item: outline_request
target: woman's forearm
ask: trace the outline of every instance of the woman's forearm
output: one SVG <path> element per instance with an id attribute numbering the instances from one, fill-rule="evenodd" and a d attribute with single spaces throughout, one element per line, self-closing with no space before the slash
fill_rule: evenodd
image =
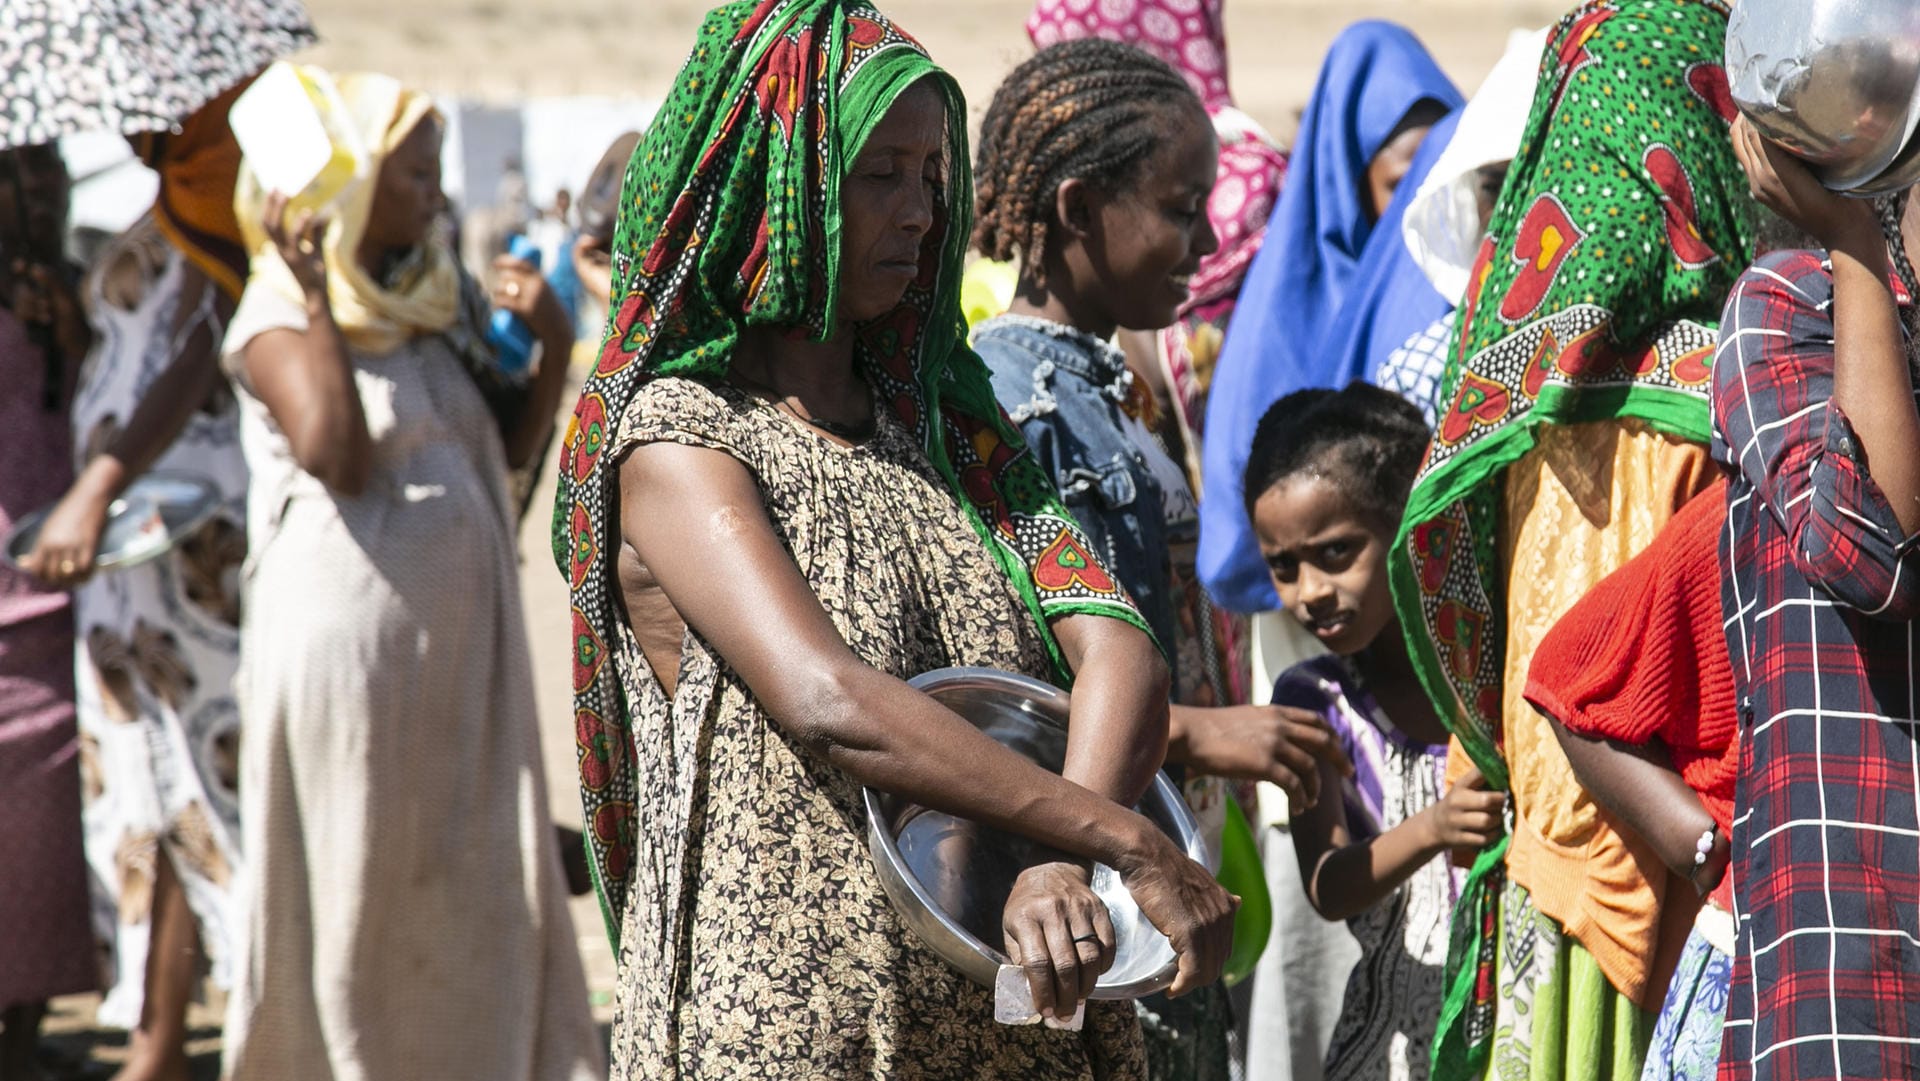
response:
<path id="1" fill-rule="evenodd" d="M 1081 614 L 1057 621 L 1053 627 L 1075 676 L 1064 777 L 1129 808 L 1145 794 L 1165 760 L 1168 743 L 1170 672 L 1148 635 L 1122 620 Z"/>
<path id="2" fill-rule="evenodd" d="M 541 335 L 542 353 L 539 366 L 530 384 L 530 390 L 519 416 L 503 439 L 509 467 L 520 468 L 535 458 L 551 435 L 561 396 L 567 385 L 567 374 L 573 343 L 572 334 L 551 328 Z"/>
<path id="3" fill-rule="evenodd" d="M 1113 866 L 1128 866 L 1157 836 L 1146 820 L 1109 796 L 1045 770 L 993 740 L 960 716 L 900 681 L 856 661 L 815 677 L 798 697 L 776 690 L 766 703 L 777 720 L 854 779 L 925 806 L 1025 836 L 1060 851 Z"/>
<path id="4" fill-rule="evenodd" d="M 332 491 L 351 498 L 364 491 L 372 472 L 372 442 L 344 337 L 335 323 L 325 296 L 308 296 L 306 329 L 283 328 L 264 332 L 247 343 L 243 356 L 247 380 L 287 440 L 290 453 L 301 469 L 321 480 Z"/>
<path id="5" fill-rule="evenodd" d="M 1898 310 L 1886 278 L 1885 241 L 1877 228 L 1861 227 L 1830 251 L 1834 276 L 1834 378 L 1832 402 L 1845 414 L 1859 442 L 1870 476 L 1883 493 L 1906 534 L 1920 533 L 1920 416 L 1916 411 L 1908 350 L 1900 330 Z"/>
<path id="6" fill-rule="evenodd" d="M 1667 866 L 1681 874 L 1691 863 L 1699 837 L 1715 823 L 1698 796 L 1679 775 L 1663 748 L 1628 745 L 1619 741 L 1592 738 L 1567 730 L 1557 719 L 1546 716 L 1579 781 L 1598 804 L 1649 843 Z"/>
<path id="7" fill-rule="evenodd" d="M 179 344 L 168 367 L 150 384 L 120 433 L 88 469 L 108 499 L 118 495 L 127 483 L 146 472 L 155 460 L 173 444 L 197 410 L 204 405 L 222 380 L 218 362 L 222 332 L 234 309 L 234 302 L 209 281 L 196 267 L 182 260 L 182 280 L 171 334 Z"/>
<path id="8" fill-rule="evenodd" d="M 371 438 L 345 338 L 332 316 L 330 306 L 323 300 L 308 304 L 309 327 L 305 335 L 308 362 L 303 369 L 310 386 L 311 409 L 298 427 L 303 437 L 294 450 L 302 465 L 333 488 L 351 496 L 363 492 L 371 472 Z"/>

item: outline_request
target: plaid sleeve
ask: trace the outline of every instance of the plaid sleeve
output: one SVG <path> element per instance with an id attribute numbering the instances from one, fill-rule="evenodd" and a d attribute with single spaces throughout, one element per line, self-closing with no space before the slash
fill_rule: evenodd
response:
<path id="1" fill-rule="evenodd" d="M 1889 503 L 1864 466 L 1861 449 L 1844 414 L 1832 402 L 1834 359 L 1831 273 L 1817 252 L 1785 252 L 1763 258 L 1737 282 L 1727 301 L 1714 370 L 1713 406 L 1725 453 L 1787 535 L 1793 563 L 1803 576 L 1839 602 L 1870 616 L 1905 621 L 1920 615 L 1920 556 L 1916 556 L 1916 538 L 1904 535 Z"/>

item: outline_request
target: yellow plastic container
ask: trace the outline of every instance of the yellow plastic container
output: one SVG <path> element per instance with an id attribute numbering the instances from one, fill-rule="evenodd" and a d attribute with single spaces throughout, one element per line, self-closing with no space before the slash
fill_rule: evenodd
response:
<path id="1" fill-rule="evenodd" d="M 233 104 L 228 121 L 248 163 L 267 190 L 289 194 L 289 219 L 303 210 L 321 211 L 335 202 L 367 173 L 367 151 L 336 84 L 327 72 L 314 66 L 275 62 Z"/>

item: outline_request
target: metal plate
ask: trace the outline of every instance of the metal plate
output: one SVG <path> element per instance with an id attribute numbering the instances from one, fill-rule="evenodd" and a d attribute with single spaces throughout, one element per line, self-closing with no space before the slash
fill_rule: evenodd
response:
<path id="1" fill-rule="evenodd" d="M 865 793 L 871 849 L 883 886 L 905 923 L 937 954 L 983 987 L 991 987 L 999 966 L 1008 963 L 1001 928 L 1002 914 L 1016 876 L 1042 858 L 1034 842 L 868 788 Z M 1057 774 L 1065 757 L 1068 696 L 1056 688 L 1023 676 L 980 668 L 952 668 L 927 673 L 909 682 L 1008 747 Z M 1131 999 L 1166 988 L 1174 978 L 1177 962 L 1169 941 L 1146 919 L 1112 868 L 1096 864 L 1091 887 L 1107 906 L 1116 931 L 1116 964 L 1100 979 L 1092 998 Z M 1190 857 L 1212 869 L 1215 860 L 1177 789 L 1161 774 L 1136 809 L 1171 837 Z"/>
<path id="2" fill-rule="evenodd" d="M 166 553 L 208 522 L 222 502 L 214 485 L 203 478 L 177 473 L 151 472 L 133 481 L 110 506 L 94 564 L 100 570 L 122 569 L 143 563 Z M 15 569 L 32 548 L 50 508 L 42 508 L 23 517 L 5 539 L 4 557 Z"/>

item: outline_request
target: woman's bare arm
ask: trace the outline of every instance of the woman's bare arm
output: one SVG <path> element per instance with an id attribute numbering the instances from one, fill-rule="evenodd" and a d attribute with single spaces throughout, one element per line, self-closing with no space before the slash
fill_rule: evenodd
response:
<path id="1" fill-rule="evenodd" d="M 353 497 L 365 490 L 372 470 L 372 443 L 343 333 L 334 321 L 327 292 L 327 274 L 321 243 L 327 221 L 305 211 L 290 230 L 283 225 L 286 198 L 276 193 L 268 198 L 264 226 L 302 290 L 308 325 L 304 331 L 280 328 L 261 333 L 245 345 L 242 359 L 249 385 L 287 439 L 296 463 L 339 495 Z"/>
<path id="2" fill-rule="evenodd" d="M 1165 759 L 1168 735 L 1170 672 L 1148 634 L 1121 620 L 1091 615 L 1073 615 L 1051 624 L 1068 664 L 1075 675 L 1064 777 L 1127 807 L 1135 803 L 1144 795 Z"/>
<path id="3" fill-rule="evenodd" d="M 120 433 L 104 451 L 88 463 L 49 516 L 24 566 L 52 586 L 68 587 L 90 577 L 109 506 L 133 480 L 141 476 L 174 441 L 220 382 L 218 365 L 219 333 L 233 312 L 233 302 L 190 262 L 184 262 L 172 335 L 189 334 L 166 369 L 150 384 Z M 211 305 L 215 318 L 194 324 L 203 305 Z"/>
<path id="4" fill-rule="evenodd" d="M 1717 825 L 1696 792 L 1684 782 L 1663 745 L 1642 746 L 1576 733 L 1542 710 L 1580 783 L 1598 804 L 1643 838 L 1674 874 L 1690 881 L 1701 895 L 1711 891 L 1724 875 L 1730 855 L 1730 839 L 1717 830 L 1706 863 L 1695 864 L 1698 840 Z"/>
<path id="5" fill-rule="evenodd" d="M 517 469 L 531 461 L 550 439 L 561 393 L 565 389 L 574 336 L 571 316 L 532 263 L 505 254 L 494 259 L 495 280 L 493 305 L 510 311 L 527 323 L 541 345 L 541 356 L 519 416 L 510 421 L 502 434 L 508 465 Z"/>
<path id="6" fill-rule="evenodd" d="M 752 477 L 741 463 L 718 451 L 667 444 L 637 447 L 620 467 L 621 532 L 684 619 L 742 678 L 776 723 L 851 777 L 932 808 L 963 816 L 1114 867 L 1157 927 L 1169 936 L 1181 958 L 1175 990 L 1184 992 L 1216 978 L 1231 939 L 1231 904 L 1206 873 L 1140 816 L 1104 795 L 1044 770 L 985 736 L 964 719 L 898 680 L 860 661 L 846 644 L 775 534 Z M 1151 707 L 1119 705 L 1110 724 L 1147 727 L 1149 748 L 1110 748 L 1121 763 L 1105 766 L 1085 739 L 1070 756 L 1079 774 L 1118 793 L 1145 790 L 1141 764 L 1153 750 Z M 1070 631 L 1085 659 L 1115 647 L 1100 634 Z M 1109 698 L 1089 685 L 1093 705 L 1074 707 L 1074 722 Z M 1164 690 L 1164 674 L 1143 679 Z M 1157 706 L 1163 742 L 1165 704 Z"/>

